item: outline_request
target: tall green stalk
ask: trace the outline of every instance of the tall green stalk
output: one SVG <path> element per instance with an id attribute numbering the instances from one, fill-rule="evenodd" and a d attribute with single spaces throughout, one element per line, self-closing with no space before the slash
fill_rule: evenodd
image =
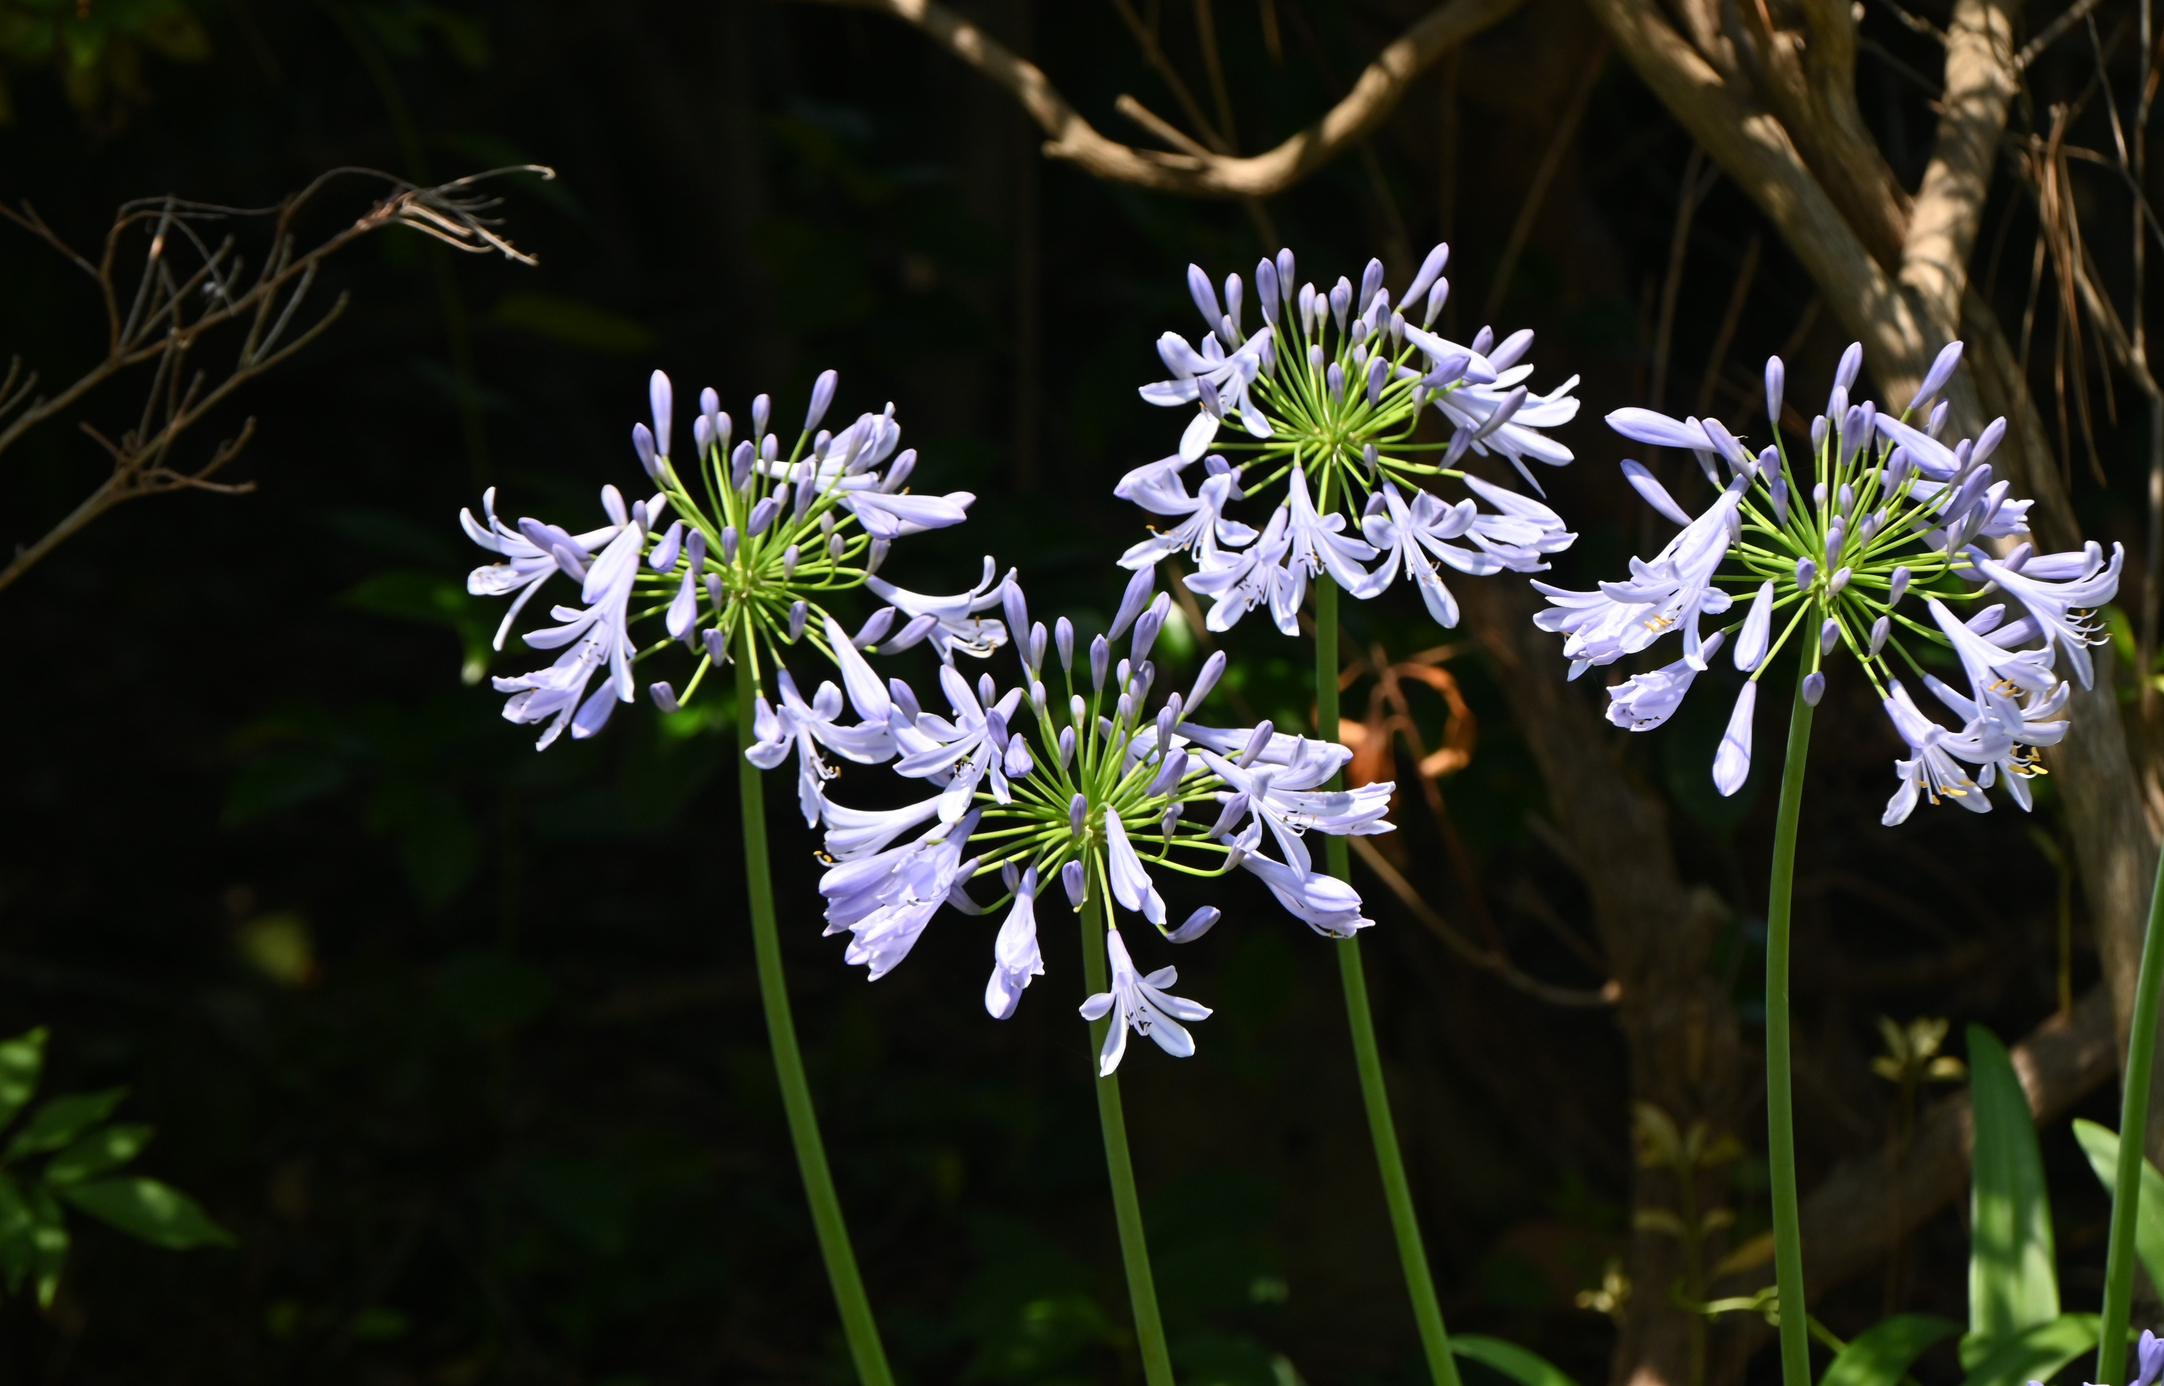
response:
<path id="1" fill-rule="evenodd" d="M 1779 1338 L 1784 1386 L 1813 1386 L 1809 1360 L 1809 1326 L 1803 1270 L 1794 1138 L 1789 974 L 1794 868 L 1804 779 L 1813 714 L 1799 669 L 1781 783 L 1769 896 L 1765 995 L 1766 1017 L 1766 1090 L 1776 1278 L 1780 1309 Z"/>
<path id="2" fill-rule="evenodd" d="M 1096 1095 L 1125 1273 L 1128 1283 L 1138 1345 L 1148 1386 L 1174 1386 L 1174 1377 L 1156 1297 L 1143 1222 L 1127 1140 L 1117 1073 L 1095 1078 Z M 1092 996 L 1109 990 L 1101 882 L 1092 882 L 1090 892 L 1079 911 L 1085 978 Z M 1089 1023 L 1093 1072 L 1109 1025 L 1123 1023 L 1115 1006 L 1105 1017 Z"/>
<path id="3" fill-rule="evenodd" d="M 2118 1155 L 2108 1247 L 2107 1271 L 2096 1381 L 2099 1386 L 2118 1386 L 2125 1381 L 2126 1347 L 2136 1249 L 2136 1226 L 2143 1165 L 2152 1062 L 2157 1039 L 2160 982 L 2164 982 L 2164 946 L 2159 945 L 2160 921 L 2164 921 L 2164 857 L 2160 857 L 2140 962 L 2124 1077 Z"/>
<path id="4" fill-rule="evenodd" d="M 762 773 L 741 754 L 756 741 L 754 722 L 757 685 L 751 659 L 740 651 L 736 663 L 740 739 L 739 770 L 745 871 L 760 992 L 787 1120 L 822 1254 L 861 1386 L 892 1386 L 893 1379 L 859 1271 L 822 1142 L 792 1018 L 779 943 L 769 863 Z"/>
<path id="5" fill-rule="evenodd" d="M 1459 1379 L 1424 1246 L 1394 1123 L 1377 1044 L 1358 937 L 1343 938 L 1336 945 L 1360 1087 L 1392 1227 L 1427 1365 L 1436 1386 L 1459 1386 Z M 1338 638 L 1338 587 L 1326 573 L 1316 576 L 1315 682 L 1318 738 L 1334 744 L 1339 732 Z M 1349 879 L 1349 846 L 1344 836 L 1327 836 L 1325 856 L 1328 873 L 1341 880 Z M 1325 789 L 1343 788 L 1342 773 L 1333 777 Z"/>

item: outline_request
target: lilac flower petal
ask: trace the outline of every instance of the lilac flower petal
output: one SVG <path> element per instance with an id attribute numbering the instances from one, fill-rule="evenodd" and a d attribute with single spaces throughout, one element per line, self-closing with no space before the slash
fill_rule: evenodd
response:
<path id="1" fill-rule="evenodd" d="M 1679 506 L 1648 468 L 1633 459 L 1624 459 L 1620 466 L 1626 478 L 1637 493 L 1656 513 L 1678 525 L 1688 526 L 1693 518 Z"/>
<path id="2" fill-rule="evenodd" d="M 1742 788 L 1749 775 L 1752 749 L 1752 727 L 1758 684 L 1754 680 L 1746 682 L 1738 698 L 1716 755 L 1713 770 L 1714 783 L 1722 796 L 1732 796 Z"/>

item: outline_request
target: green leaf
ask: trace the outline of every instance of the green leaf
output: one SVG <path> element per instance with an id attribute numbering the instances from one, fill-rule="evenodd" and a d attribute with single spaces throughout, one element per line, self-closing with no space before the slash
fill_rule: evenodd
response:
<path id="1" fill-rule="evenodd" d="M 1965 1364 L 1970 1372 L 1962 1386 L 2018 1386 L 2031 1381 L 2046 1381 L 2073 1360 L 2095 1349 L 2101 1327 L 2100 1316 L 2092 1314 L 2067 1314 L 2045 1324 L 2034 1325 L 2013 1336 L 1994 1343 L 1975 1365 Z"/>
<path id="2" fill-rule="evenodd" d="M 1561 1370 L 1529 1350 L 1501 1339 L 1480 1335 L 1461 1334 L 1450 1336 L 1450 1348 L 1456 1354 L 1490 1367 L 1523 1386 L 1576 1386 Z"/>
<path id="3" fill-rule="evenodd" d="M 127 1094 L 127 1088 L 116 1088 L 96 1093 L 66 1095 L 40 1104 L 0 1158 L 11 1161 L 27 1156 L 59 1149 L 73 1142 L 89 1128 L 105 1120 Z"/>
<path id="4" fill-rule="evenodd" d="M 0 1270 L 9 1294 L 18 1291 L 33 1259 L 33 1217 L 20 1187 L 11 1175 L 0 1171 Z"/>
<path id="5" fill-rule="evenodd" d="M 177 1250 L 206 1245 L 233 1246 L 236 1239 L 208 1217 L 199 1205 L 187 1195 L 155 1179 L 133 1175 L 62 1186 L 57 1191 L 73 1206 L 119 1229 L 155 1245 Z"/>
<path id="6" fill-rule="evenodd" d="M 33 1186 L 26 1190 L 26 1201 L 30 1216 L 31 1269 L 35 1278 L 37 1297 L 41 1308 L 51 1306 L 70 1245 L 70 1238 L 61 1208 L 49 1192 L 41 1187 Z"/>
<path id="7" fill-rule="evenodd" d="M 2138 1197 L 2135 1237 L 2138 1256 L 2154 1286 L 2164 1287 L 2164 1176 L 2154 1163 L 2144 1159 Z M 2107 1192 L 2115 1195 L 2120 1141 L 2114 1131 L 2085 1119 L 2076 1119 L 2073 1123 L 2074 1134 Z"/>
<path id="8" fill-rule="evenodd" d="M 118 1167 L 135 1158 L 152 1138 L 153 1127 L 136 1124 L 123 1124 L 100 1128 L 65 1149 L 48 1163 L 44 1172 L 46 1182 L 55 1186 L 80 1182 Z"/>
<path id="9" fill-rule="evenodd" d="M 41 1077 L 47 1031 L 44 1027 L 38 1027 L 22 1035 L 0 1042 L 0 1128 L 4 1128 L 33 1096 Z"/>
<path id="10" fill-rule="evenodd" d="M 1957 1323 L 1933 1315 L 1903 1314 L 1886 1319 L 1857 1336 L 1834 1358 L 1819 1386 L 1895 1386 L 1925 1350 L 1962 1331 Z"/>
<path id="11" fill-rule="evenodd" d="M 1970 1269 L 1970 1332 L 1963 1345 L 1963 1367 L 1973 1369 L 1984 1354 L 2024 1331 L 2060 1319 L 2053 1236 L 2040 1150 L 2027 1100 L 2003 1044 L 1984 1027 L 1972 1024 L 1967 1029 L 1975 1135 L 1972 1190 L 1972 1249 Z"/>

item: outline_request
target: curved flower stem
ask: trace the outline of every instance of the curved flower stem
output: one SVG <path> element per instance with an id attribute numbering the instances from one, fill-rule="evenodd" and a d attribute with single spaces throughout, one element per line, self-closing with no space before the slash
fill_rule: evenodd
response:
<path id="1" fill-rule="evenodd" d="M 736 658 L 740 737 L 739 770 L 745 872 L 761 997 L 787 1120 L 821 1250 L 859 1381 L 865 1386 L 892 1386 L 893 1379 L 856 1261 L 822 1142 L 791 1014 L 777 930 L 767 840 L 762 775 L 741 753 L 754 743 L 756 683 L 749 657 Z"/>
<path id="2" fill-rule="evenodd" d="M 1794 867 L 1804 778 L 1813 713 L 1803 694 L 1801 670 L 1793 703 L 1780 792 L 1769 897 L 1765 994 L 1769 1158 L 1777 1288 L 1781 1307 L 1779 1337 L 1784 1386 L 1812 1386 L 1809 1358 L 1809 1324 L 1806 1312 L 1793 1125 L 1789 966 Z"/>
<path id="3" fill-rule="evenodd" d="M 1392 1227 L 1424 1353 L 1434 1386 L 1459 1386 L 1459 1380 L 1421 1234 L 1391 1112 L 1369 1002 L 1357 935 L 1336 943 L 1359 1081 Z M 1339 731 L 1338 587 L 1326 572 L 1315 579 L 1317 736 L 1335 744 Z M 1342 880 L 1349 879 L 1349 848 L 1343 836 L 1331 835 L 1324 840 L 1328 873 Z M 1324 787 L 1329 790 L 1343 788 L 1342 771 Z"/>
<path id="4" fill-rule="evenodd" d="M 2101 1386 L 2117 1386 L 2125 1380 L 2127 1334 L 2136 1251 L 2135 1234 L 2143 1164 L 2151 1071 L 2158 1030 L 2160 983 L 2164 983 L 2164 945 L 2158 941 L 2164 927 L 2164 858 L 2160 858 L 2139 970 L 2124 1075 L 2119 1146 L 2108 1247 L 2107 1271 L 2096 1381 Z"/>
<path id="5" fill-rule="evenodd" d="M 1120 1244 L 1135 1323 L 1137 1341 L 1148 1386 L 1174 1386 L 1174 1376 L 1155 1293 L 1142 1216 L 1128 1146 L 1117 1073 L 1095 1078 L 1096 1093 Z M 1085 979 L 1091 995 L 1109 991 L 1102 882 L 1094 882 L 1078 913 L 1081 928 Z M 1094 1073 L 1108 1025 L 1122 1023 L 1116 1007 L 1106 1017 L 1089 1023 L 1091 1069 Z"/>

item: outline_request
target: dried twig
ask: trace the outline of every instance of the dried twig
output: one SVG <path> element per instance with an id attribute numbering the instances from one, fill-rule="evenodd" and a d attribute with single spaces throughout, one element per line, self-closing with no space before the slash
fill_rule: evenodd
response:
<path id="1" fill-rule="evenodd" d="M 139 421 L 114 439 L 83 425 L 111 458 L 110 475 L 39 539 L 19 549 L 0 574 L 1 590 L 106 510 L 133 498 L 179 489 L 243 492 L 252 484 L 227 485 L 211 479 L 245 447 L 255 428 L 252 418 L 199 465 L 175 465 L 173 451 L 184 433 L 246 383 L 290 357 L 326 330 L 348 304 L 344 295 L 303 327 L 295 322 L 325 260 L 350 243 L 386 226 L 404 225 L 459 250 L 535 263 L 496 231 L 498 199 L 482 191 L 485 182 L 516 172 L 555 175 L 539 165 L 497 169 L 426 189 L 371 169 L 341 168 L 329 171 L 273 208 L 241 209 L 165 197 L 135 200 L 120 207 L 95 261 L 74 249 L 26 203 L 18 210 L 0 204 L 0 216 L 38 237 L 92 281 L 100 298 L 108 339 L 104 359 L 53 396 L 30 396 L 38 376 L 22 374 L 18 358 L 0 387 L 0 454 L 35 427 L 71 409 L 104 384 L 137 366 L 151 368 Z M 305 251 L 297 249 L 296 220 L 329 185 L 353 177 L 390 185 L 366 213 Z M 233 364 L 217 377 L 186 364 L 206 335 L 231 325 L 242 333 Z M 269 222 L 259 268 L 246 278 L 233 234 L 213 245 L 208 236 L 229 226 Z M 132 288 L 117 266 L 123 247 L 138 236 L 148 242 Z"/>
<path id="2" fill-rule="evenodd" d="M 1474 965 L 1494 974 L 1514 989 L 1554 1005 L 1574 1007 L 1602 1007 L 1615 1005 L 1621 998 L 1621 985 L 1612 978 L 1597 989 L 1566 988 L 1541 981 L 1518 970 L 1505 956 L 1477 947 L 1444 920 L 1366 837 L 1349 838 L 1357 857 L 1385 883 L 1408 911 L 1451 950 Z"/>

